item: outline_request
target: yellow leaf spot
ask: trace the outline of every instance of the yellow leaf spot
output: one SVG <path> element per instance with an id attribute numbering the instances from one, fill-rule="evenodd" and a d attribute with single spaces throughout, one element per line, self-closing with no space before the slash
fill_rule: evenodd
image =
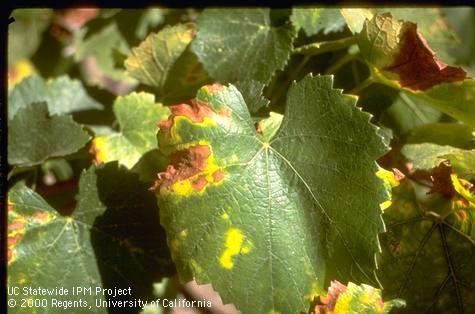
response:
<path id="1" fill-rule="evenodd" d="M 247 254 L 251 250 L 252 244 L 248 239 L 245 245 L 243 245 L 245 238 L 240 229 L 236 228 L 229 228 L 225 234 L 226 238 L 225 246 L 226 248 L 220 258 L 220 263 L 222 267 L 228 269 L 232 269 L 234 265 L 233 257 L 239 254 Z"/>
<path id="2" fill-rule="evenodd" d="M 222 219 L 225 220 L 229 220 L 229 215 L 227 213 L 223 213 L 221 216 Z"/>
<path id="3" fill-rule="evenodd" d="M 11 89 L 20 82 L 27 77 L 35 73 L 36 71 L 32 63 L 28 60 L 23 60 L 16 62 L 8 71 L 8 89 Z"/>
<path id="4" fill-rule="evenodd" d="M 381 203 L 380 202 L 380 206 L 381 210 L 384 210 L 388 208 L 392 205 L 392 201 L 390 200 L 386 200 L 388 201 L 385 201 Z"/>
<path id="5" fill-rule="evenodd" d="M 107 161 L 107 149 L 104 148 L 107 144 L 107 137 L 96 137 L 92 142 L 91 150 L 90 150 L 95 156 L 95 162 L 98 164 L 102 163 Z"/>
<path id="6" fill-rule="evenodd" d="M 180 232 L 180 236 L 182 237 L 186 237 L 188 234 L 188 229 L 184 229 Z"/>

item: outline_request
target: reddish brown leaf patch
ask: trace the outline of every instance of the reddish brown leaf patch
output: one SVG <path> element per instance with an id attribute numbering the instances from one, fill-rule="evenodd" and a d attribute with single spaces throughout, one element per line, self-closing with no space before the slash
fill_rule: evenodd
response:
<path id="1" fill-rule="evenodd" d="M 417 30 L 417 24 L 410 22 L 404 22 L 399 35 L 400 45 L 399 51 L 395 57 L 393 64 L 383 69 L 395 73 L 399 76 L 401 86 L 409 88 L 413 90 L 425 90 L 442 83 L 460 81 L 467 78 L 466 73 L 462 68 L 450 66 L 437 59 L 436 54 L 429 46 L 425 39 Z"/>
<path id="2" fill-rule="evenodd" d="M 431 177 L 430 177 L 433 185 L 429 193 L 439 193 L 443 195 L 448 198 L 453 198 L 456 193 L 452 183 L 451 178 L 452 169 L 450 165 L 447 161 L 440 163 L 437 167 L 433 169 Z"/>
<path id="3" fill-rule="evenodd" d="M 319 296 L 319 304 L 316 305 L 313 312 L 315 314 L 321 314 L 332 313 L 336 305 L 339 295 L 343 293 L 347 290 L 346 286 L 335 280 L 332 280 L 326 296 Z"/>
<path id="4" fill-rule="evenodd" d="M 187 179 L 205 170 L 207 164 L 208 158 L 211 154 L 210 148 L 206 145 L 197 145 L 185 150 L 179 151 L 173 154 L 170 158 L 170 164 L 165 172 L 157 173 L 157 179 L 151 189 L 152 191 L 159 192 L 161 187 L 168 187 L 176 182 Z M 201 190 L 202 188 L 203 181 L 199 182 L 196 182 L 195 189 Z"/>
<path id="5" fill-rule="evenodd" d="M 212 174 L 214 182 L 218 182 L 222 180 L 224 178 L 224 174 L 221 170 L 217 170 Z"/>
<path id="6" fill-rule="evenodd" d="M 195 123 L 203 122 L 205 117 L 213 117 L 214 112 L 207 104 L 194 99 L 189 102 L 192 104 L 182 104 L 171 106 L 170 109 L 172 113 L 167 120 L 159 121 L 158 126 L 162 132 L 169 132 L 169 131 L 173 124 L 174 118 L 178 116 L 184 116 L 188 118 Z"/>

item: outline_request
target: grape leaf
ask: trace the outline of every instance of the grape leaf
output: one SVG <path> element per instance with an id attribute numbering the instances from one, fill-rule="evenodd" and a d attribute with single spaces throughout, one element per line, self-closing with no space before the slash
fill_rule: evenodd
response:
<path id="1" fill-rule="evenodd" d="M 435 167 L 445 160 L 442 156 L 452 153 L 459 153 L 464 151 L 464 150 L 450 146 L 444 145 L 440 145 L 429 143 L 424 143 L 420 144 L 407 144 L 402 148 L 401 153 L 413 162 L 415 169 L 428 170 Z"/>
<path id="2" fill-rule="evenodd" d="M 147 191 L 147 187 L 138 181 L 136 176 L 118 168 L 117 164 L 110 164 L 97 169 L 92 167 L 81 175 L 79 185 L 78 204 L 71 216 L 62 216 L 39 195 L 24 185 L 18 184 L 11 188 L 8 195 L 8 286 L 27 286 L 47 288 L 63 287 L 69 290 L 68 296 L 47 295 L 41 297 L 49 300 L 49 307 L 37 308 L 37 313 L 62 313 L 65 309 L 51 306 L 52 298 L 68 301 L 81 300 L 88 302 L 88 306 L 83 310 L 90 312 L 90 304 L 94 313 L 108 313 L 107 308 L 97 308 L 95 300 L 133 300 L 141 297 L 144 301 L 153 298 L 151 293 L 152 284 L 174 271 L 165 242 L 165 235 L 162 229 L 158 228 L 158 212 L 153 195 Z M 96 287 L 127 289 L 131 286 L 131 296 L 106 297 L 100 294 L 96 295 Z M 94 288 L 92 294 L 73 296 L 72 289 L 77 286 Z M 130 307 L 132 312 L 141 309 L 136 305 Z M 10 296 L 18 300 L 17 305 L 24 296 Z M 31 309 L 27 309 L 18 313 L 30 313 Z"/>
<path id="3" fill-rule="evenodd" d="M 452 167 L 453 171 L 461 177 L 470 180 L 475 180 L 475 150 L 466 150 L 464 151 L 452 152 L 449 154 L 447 154 L 440 157 L 449 160 Z"/>
<path id="4" fill-rule="evenodd" d="M 474 129 L 468 125 L 456 123 L 431 123 L 418 126 L 411 131 L 407 139 L 407 143 L 414 144 L 418 144 L 427 142 L 439 145 L 447 145 L 465 149 L 471 149 L 475 148 L 475 138 Z"/>
<path id="5" fill-rule="evenodd" d="M 439 111 L 431 106 L 423 100 L 411 94 L 404 91 L 401 91 L 390 107 L 386 111 L 386 115 L 390 121 L 392 128 L 403 134 L 404 134 L 419 126 L 439 121 L 442 115 Z"/>
<path id="6" fill-rule="evenodd" d="M 362 31 L 357 36 L 359 46 L 362 54 L 371 66 L 372 75 L 375 80 L 393 87 L 399 88 L 420 98 L 437 109 L 453 117 L 471 125 L 475 125 L 475 81 L 466 77 L 466 73 L 460 68 L 450 66 L 442 62 L 435 57 L 435 52 L 428 46 L 426 41 L 418 31 L 415 23 L 392 20 L 391 13 L 382 15 L 375 15 L 371 21 L 366 21 Z"/>
<path id="7" fill-rule="evenodd" d="M 286 64 L 292 49 L 292 43 L 295 36 L 295 31 L 290 23 L 279 26 L 273 26 L 271 22 L 270 9 L 259 8 L 257 9 L 205 9 L 198 19 L 196 36 L 192 43 L 191 48 L 212 78 L 221 82 L 230 82 L 254 80 L 266 84 L 270 81 L 275 71 L 283 69 Z"/>
<path id="8" fill-rule="evenodd" d="M 8 26 L 8 64 L 11 65 L 17 61 L 23 59 L 28 59 L 34 54 L 40 44 L 43 33 L 49 25 L 52 14 L 52 9 L 16 9 L 10 15 L 16 20 Z"/>
<path id="9" fill-rule="evenodd" d="M 24 108 L 35 102 L 47 102 L 49 113 L 53 115 L 60 115 L 84 110 L 97 109 L 103 109 L 102 105 L 88 95 L 85 90 L 80 81 L 70 78 L 66 76 L 62 76 L 46 82 L 40 77 L 36 75 L 32 75 L 25 79 L 20 83 L 10 92 L 8 100 L 9 106 L 9 119 L 11 120 L 20 108 Z"/>
<path id="10" fill-rule="evenodd" d="M 170 163 L 166 172 L 159 174 L 154 186 L 161 212 L 161 221 L 167 232 L 167 239 L 182 281 L 194 279 L 200 284 L 211 282 L 226 303 L 234 303 L 243 313 L 267 313 L 271 312 L 294 313 L 308 309 L 309 303 L 317 295 L 321 295 L 330 279 L 346 280 L 353 278 L 372 282 L 371 273 L 375 266 L 374 254 L 379 248 L 377 234 L 384 229 L 379 206 L 388 196 L 383 183 L 375 174 L 378 169 L 374 160 L 386 151 L 382 139 L 369 121 L 370 116 L 355 107 L 356 99 L 332 88 L 332 76 L 307 76 L 298 83 L 293 83 L 288 92 L 286 111 L 280 129 L 270 141 L 263 138 L 256 130 L 244 100 L 234 86 L 211 85 L 203 87 L 191 103 L 171 107 L 172 114 L 168 120 L 161 122 L 158 136 L 160 150 L 169 157 Z"/>
<path id="11" fill-rule="evenodd" d="M 138 94 L 134 92 L 126 96 L 119 96 L 114 103 L 113 107 L 116 117 L 121 128 L 120 132 L 94 138 L 92 149 L 95 155 L 97 162 L 106 162 L 117 160 L 123 165 L 130 169 L 136 164 L 143 155 L 157 147 L 156 132 L 156 123 L 167 118 L 170 112 L 168 108 L 156 103 L 153 95 L 142 92 Z"/>
<path id="12" fill-rule="evenodd" d="M 98 69 L 100 73 L 96 76 L 87 77 L 89 82 L 101 86 L 105 85 L 103 75 L 113 80 L 118 81 L 123 80 L 132 85 L 135 81 L 126 75 L 122 65 L 118 65 L 114 56 L 118 54 L 126 56 L 130 50 L 126 40 L 121 33 L 116 23 L 112 23 L 85 39 L 85 29 L 81 29 L 75 39 L 75 47 L 74 60 L 77 62 L 86 61 Z"/>
<path id="13" fill-rule="evenodd" d="M 243 98 L 246 103 L 251 114 L 255 114 L 260 110 L 269 106 L 270 101 L 263 96 L 262 93 L 265 86 L 264 84 L 257 81 L 239 81 L 241 82 L 236 82 L 235 86 L 240 92 Z"/>
<path id="14" fill-rule="evenodd" d="M 390 12 L 395 19 L 401 19 L 417 23 L 418 30 L 427 40 L 429 45 L 438 52 L 438 57 L 448 63 L 452 63 L 456 61 L 451 47 L 457 46 L 460 44 L 446 21 L 444 12 L 438 8 L 371 8 L 363 9 L 350 8 L 346 9 L 342 9 L 341 12 L 353 33 L 360 33 L 364 25 L 365 19 L 371 20 L 375 14 L 382 14 Z"/>
<path id="15" fill-rule="evenodd" d="M 473 208 L 460 209 L 460 202 L 435 195 L 430 199 L 423 202 L 418 200 L 414 189 L 408 180 L 403 180 L 393 193 L 394 202 L 392 206 L 386 210 L 384 215 L 388 231 L 382 237 L 383 252 L 380 259 L 378 275 L 384 288 L 384 298 L 402 298 L 406 300 L 408 313 L 464 313 L 475 307 L 474 287 L 475 281 L 475 275 L 473 267 L 475 254 L 474 249 L 475 239 L 458 227 L 462 223 L 473 225 Z M 419 195 L 426 195 L 428 189 L 424 189 Z"/>
<path id="16" fill-rule="evenodd" d="M 447 7 L 443 9 L 445 15 L 458 40 L 458 44 L 449 46 L 446 48 L 450 49 L 450 53 L 456 58 L 456 64 L 467 64 L 465 65 L 475 64 L 475 9 L 468 7 Z"/>
<path id="17" fill-rule="evenodd" d="M 125 66 L 129 75 L 137 79 L 144 84 L 149 85 L 157 89 L 160 99 L 173 97 L 185 95 L 190 96 L 186 93 L 195 93 L 197 89 L 207 81 L 207 76 L 202 67 L 197 61 L 196 56 L 187 49 L 194 36 L 195 30 L 194 24 L 179 24 L 172 26 L 167 26 L 159 32 L 149 35 L 138 47 L 132 48 L 131 52 L 125 62 Z"/>
<path id="18" fill-rule="evenodd" d="M 339 32 L 343 30 L 346 25 L 345 20 L 341 14 L 339 9 L 333 8 L 297 8 L 292 8 L 292 14 L 290 19 L 295 28 L 298 30 L 302 28 L 308 36 L 315 35 L 322 31 L 324 35 L 334 32 Z"/>
<path id="19" fill-rule="evenodd" d="M 64 156 L 76 152 L 86 144 L 90 139 L 88 133 L 84 131 L 80 125 L 73 121 L 72 116 L 49 116 L 47 105 L 44 101 L 39 103 L 32 103 L 27 107 L 22 108 L 18 110 L 14 118 L 9 122 L 8 129 L 8 162 L 12 165 L 16 165 L 29 166 L 39 164 L 51 157 Z"/>
<path id="20" fill-rule="evenodd" d="M 326 296 L 320 296 L 320 301 L 322 304 L 316 306 L 313 313 L 317 314 L 336 313 L 350 313 L 383 314 L 389 313 L 393 307 L 405 307 L 405 302 L 399 299 L 383 302 L 381 294 L 381 290 L 377 289 L 365 284 L 357 285 L 351 282 L 346 286 L 337 281 L 332 281 Z"/>

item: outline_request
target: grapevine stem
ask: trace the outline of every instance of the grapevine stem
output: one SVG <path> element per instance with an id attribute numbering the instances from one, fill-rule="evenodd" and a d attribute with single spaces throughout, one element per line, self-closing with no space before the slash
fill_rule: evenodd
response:
<path id="1" fill-rule="evenodd" d="M 374 81 L 371 76 L 370 76 L 362 82 L 353 88 L 353 89 L 348 92 L 350 94 L 358 94 L 363 90 L 369 86 L 374 83 Z"/>

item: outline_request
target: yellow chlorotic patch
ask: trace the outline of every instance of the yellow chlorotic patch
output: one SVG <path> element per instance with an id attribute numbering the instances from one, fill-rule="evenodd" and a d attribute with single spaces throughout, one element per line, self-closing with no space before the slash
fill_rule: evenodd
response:
<path id="1" fill-rule="evenodd" d="M 11 89 L 20 82 L 27 77 L 35 73 L 36 71 L 32 63 L 28 60 L 22 60 L 17 62 L 9 69 L 8 74 L 8 89 Z"/>
<path id="2" fill-rule="evenodd" d="M 225 238 L 226 236 L 225 245 L 225 250 L 221 256 L 219 260 L 222 267 L 226 269 L 232 269 L 234 265 L 233 257 L 239 254 L 247 254 L 251 250 L 252 244 L 249 240 L 245 241 L 245 237 L 242 233 L 240 229 L 236 228 L 231 228 L 226 231 Z"/>
<path id="3" fill-rule="evenodd" d="M 222 219 L 225 220 L 229 220 L 229 215 L 227 213 L 223 213 L 221 216 Z"/>
<path id="4" fill-rule="evenodd" d="M 97 163 L 102 163 L 106 161 L 107 159 L 107 150 L 105 147 L 107 144 L 107 137 L 96 137 L 93 141 L 91 150 L 93 151 Z"/>
<path id="5" fill-rule="evenodd" d="M 182 237 L 186 237 L 188 234 L 188 229 L 184 229 L 180 232 L 180 236 Z"/>
<path id="6" fill-rule="evenodd" d="M 210 117 L 204 117 L 202 122 L 193 122 L 189 117 L 181 115 L 173 116 L 173 122 L 170 128 L 169 134 L 169 138 L 168 140 L 170 145 L 181 143 L 182 139 L 180 134 L 181 130 L 180 124 L 185 123 L 190 124 L 194 126 L 199 126 L 205 128 L 215 128 L 217 125 L 216 121 Z"/>
<path id="7" fill-rule="evenodd" d="M 236 154 L 232 154 L 230 160 L 231 163 L 234 163 L 239 161 L 239 159 Z"/>
<path id="8" fill-rule="evenodd" d="M 397 180 L 396 179 L 393 173 L 393 172 L 387 170 L 382 168 L 380 168 L 376 173 L 377 176 L 384 181 L 384 183 L 391 187 L 396 187 L 399 185 L 399 181 Z"/>
<path id="9" fill-rule="evenodd" d="M 312 284 L 309 293 L 304 296 L 305 299 L 311 301 L 313 301 L 315 297 L 326 294 L 325 293 L 325 291 L 324 291 L 319 287 L 317 282 L 312 282 Z"/>
<path id="10" fill-rule="evenodd" d="M 178 251 L 179 245 L 179 241 L 176 239 L 174 239 L 170 241 L 170 247 L 172 250 L 173 251 Z"/>
<path id="11" fill-rule="evenodd" d="M 384 210 L 388 208 L 392 205 L 392 201 L 391 200 L 387 200 L 387 201 L 380 203 L 380 206 L 381 210 Z"/>
<path id="12" fill-rule="evenodd" d="M 281 313 L 273 309 L 269 311 L 269 314 L 279 314 Z"/>

